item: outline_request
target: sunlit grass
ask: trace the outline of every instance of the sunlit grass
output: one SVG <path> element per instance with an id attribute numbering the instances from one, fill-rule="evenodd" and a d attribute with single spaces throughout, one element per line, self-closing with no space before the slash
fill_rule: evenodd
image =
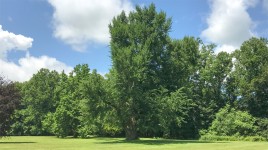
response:
<path id="1" fill-rule="evenodd" d="M 157 139 L 143 138 L 139 140 L 133 141 L 126 141 L 122 138 L 100 138 L 82 139 L 78 139 L 70 138 L 60 139 L 55 137 L 45 136 L 15 136 L 11 137 L 5 138 L 0 139 L 0 149 L 3 150 L 155 150 L 153 149 L 161 150 L 159 149 L 166 150 L 268 150 L 268 142 L 213 142 L 190 140 L 173 140 Z"/>

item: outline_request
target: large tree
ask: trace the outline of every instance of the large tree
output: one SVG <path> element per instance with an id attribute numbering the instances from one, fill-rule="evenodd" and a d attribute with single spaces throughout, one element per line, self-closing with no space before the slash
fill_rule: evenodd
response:
<path id="1" fill-rule="evenodd" d="M 118 17 L 114 18 L 109 27 L 111 35 L 111 54 L 115 78 L 115 87 L 118 92 L 117 111 L 126 135 L 126 139 L 132 140 L 138 138 L 137 130 L 140 117 L 140 113 L 142 110 L 146 110 L 145 106 L 142 101 L 146 101 L 145 92 L 161 87 L 161 77 L 163 74 L 163 68 L 167 50 L 168 46 L 169 48 L 170 40 L 168 35 L 171 25 L 171 20 L 166 18 L 166 16 L 164 12 L 157 13 L 154 5 L 151 5 L 147 8 L 140 8 L 138 5 L 135 12 L 132 12 L 127 16 L 123 11 Z"/>
<path id="2" fill-rule="evenodd" d="M 4 79 L 3 77 L 0 77 L 0 137 L 5 136 L 8 134 L 8 129 L 9 131 L 12 122 L 11 121 L 11 117 L 15 110 L 16 109 L 17 109 L 20 103 L 20 95 L 19 91 L 14 83 Z"/>
<path id="3" fill-rule="evenodd" d="M 268 42 L 266 39 L 260 38 L 252 38 L 243 43 L 240 49 L 235 52 L 235 69 L 234 76 L 238 85 L 237 90 L 238 88 L 238 97 L 239 101 L 238 102 L 240 107 L 249 111 L 253 116 L 260 117 L 268 117 L 268 45 L 267 47 Z"/>

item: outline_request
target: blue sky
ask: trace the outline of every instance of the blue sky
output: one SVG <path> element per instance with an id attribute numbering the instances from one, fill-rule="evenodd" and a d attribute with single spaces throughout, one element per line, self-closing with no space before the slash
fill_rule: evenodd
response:
<path id="1" fill-rule="evenodd" d="M 26 81 L 41 68 L 47 68 L 53 70 L 70 72 L 75 65 L 87 63 L 91 69 L 96 69 L 99 73 L 104 74 L 108 72 L 111 66 L 108 25 L 111 19 L 123 10 L 127 12 L 132 11 L 136 5 L 147 6 L 152 3 L 155 3 L 157 10 L 166 12 L 167 16 L 172 18 L 173 23 L 170 34 L 172 38 L 179 39 L 188 36 L 200 37 L 206 43 L 214 43 L 218 45 L 215 52 L 224 51 L 230 52 L 238 48 L 242 42 L 253 36 L 260 37 L 268 37 L 268 0 L 176 0 L 172 1 L 162 0 L 153 1 L 149 0 L 47 0 L 0 0 L 0 74 L 14 81 Z"/>

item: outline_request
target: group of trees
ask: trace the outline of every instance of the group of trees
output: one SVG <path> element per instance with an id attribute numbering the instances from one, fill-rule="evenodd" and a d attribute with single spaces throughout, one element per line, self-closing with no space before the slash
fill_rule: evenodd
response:
<path id="1" fill-rule="evenodd" d="M 15 135 L 56 135 L 63 138 L 68 135 L 86 137 L 90 135 L 117 136 L 125 135 L 128 140 L 136 139 L 140 136 L 190 139 L 199 137 L 199 131 L 205 129 L 216 134 L 223 134 L 225 128 L 218 120 L 231 119 L 227 122 L 234 122 L 232 116 L 246 118 L 233 127 L 231 132 L 226 131 L 226 135 L 240 133 L 242 137 L 247 135 L 247 129 L 253 127 L 256 133 L 267 133 L 268 103 L 268 40 L 261 38 L 252 38 L 244 42 L 240 48 L 231 54 L 224 52 L 214 53 L 215 45 L 205 45 L 199 38 L 187 37 L 180 39 L 173 39 L 168 35 L 171 28 L 171 19 L 166 17 L 165 12 L 157 12 L 154 5 L 142 8 L 137 7 L 135 11 L 128 14 L 122 13 L 114 19 L 109 26 L 111 37 L 110 45 L 111 49 L 112 67 L 109 73 L 104 77 L 98 74 L 96 70 L 90 71 L 87 65 L 77 65 L 70 74 L 60 73 L 42 69 L 26 82 L 16 84 L 21 94 L 21 104 L 12 117 L 13 123 L 9 132 Z M 0 97 L 2 102 L 2 90 Z M 240 124 L 245 128 L 239 128 Z M 249 121 L 250 125 L 244 124 Z"/>

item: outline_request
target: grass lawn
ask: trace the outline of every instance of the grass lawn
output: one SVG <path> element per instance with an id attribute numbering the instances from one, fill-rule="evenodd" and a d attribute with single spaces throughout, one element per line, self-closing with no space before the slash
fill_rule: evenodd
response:
<path id="1" fill-rule="evenodd" d="M 147 138 L 143 138 L 140 140 L 130 142 L 126 141 L 122 138 L 102 138 L 80 139 L 69 138 L 61 139 L 50 136 L 11 136 L 13 137 L 4 138 L 0 139 L 0 150 L 155 150 L 191 150 L 268 150 L 268 142 L 214 142 L 198 141 L 176 140 L 153 139 Z"/>

